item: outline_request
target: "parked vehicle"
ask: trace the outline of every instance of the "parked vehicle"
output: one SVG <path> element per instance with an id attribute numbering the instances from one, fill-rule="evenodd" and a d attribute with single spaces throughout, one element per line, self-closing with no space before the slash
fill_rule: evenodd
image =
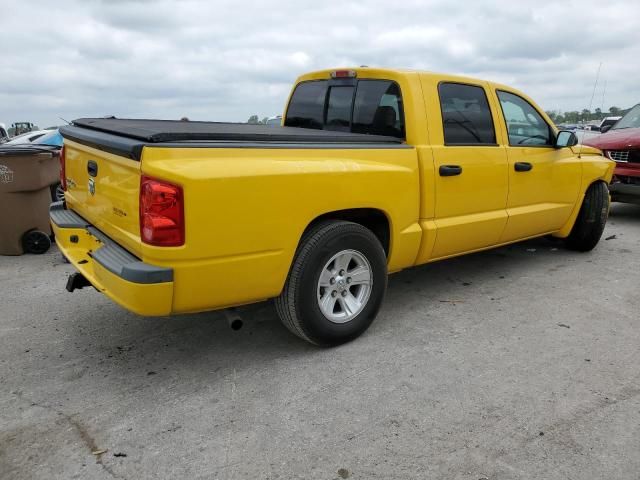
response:
<path id="1" fill-rule="evenodd" d="M 280 126 L 282 121 L 282 116 L 280 115 L 277 116 L 269 117 L 266 122 L 266 125 L 273 126 Z"/>
<path id="2" fill-rule="evenodd" d="M 273 298 L 283 323 L 297 336 L 318 345 L 334 345 L 356 338 L 369 326 L 381 307 L 389 272 L 547 234 L 565 239 L 567 247 L 582 251 L 593 249 L 603 232 L 608 210 L 607 188 L 615 164 L 593 148 L 583 146 L 579 157 L 573 132 L 558 132 L 544 112 L 525 95 L 509 87 L 471 78 L 400 70 L 361 68 L 349 70 L 325 70 L 301 76 L 292 91 L 281 128 L 261 125 L 110 119 L 79 119 L 59 130 L 66 139 L 61 169 L 66 201 L 52 205 L 51 216 L 58 245 L 78 271 L 66 283 L 69 291 L 91 284 L 125 308 L 143 315 L 164 315 L 219 309 Z"/>
<path id="3" fill-rule="evenodd" d="M 0 123 L 0 144 L 7 140 L 9 137 L 8 131 L 5 125 L 6 124 Z"/>
<path id="4" fill-rule="evenodd" d="M 45 135 L 51 132 L 46 130 L 38 130 L 36 131 L 32 131 L 20 134 L 16 136 L 10 138 L 5 144 L 25 144 L 30 143 Z"/>
<path id="5" fill-rule="evenodd" d="M 612 116 L 608 117 L 605 117 L 600 124 L 598 130 L 602 133 L 604 133 L 610 129 L 616 122 L 622 118 L 622 116 Z"/>
<path id="6" fill-rule="evenodd" d="M 606 157 L 616 162 L 613 180 L 609 186 L 612 201 L 628 203 L 640 203 L 640 104 L 638 104 L 617 120 L 613 126 L 605 130 L 606 132 L 596 137 L 585 140 L 585 144 L 601 149 Z"/>
<path id="7" fill-rule="evenodd" d="M 26 133 L 37 130 L 39 129 L 32 123 L 30 122 L 15 122 L 9 129 L 9 136 L 14 137 Z"/>

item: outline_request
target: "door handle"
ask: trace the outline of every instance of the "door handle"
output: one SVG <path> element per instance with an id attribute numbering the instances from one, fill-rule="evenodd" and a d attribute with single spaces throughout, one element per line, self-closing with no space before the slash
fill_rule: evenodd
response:
<path id="1" fill-rule="evenodd" d="M 456 176 L 461 174 L 462 172 L 462 167 L 457 165 L 443 165 L 439 167 L 439 175 L 442 176 Z"/>
<path id="2" fill-rule="evenodd" d="M 87 169 L 88 173 L 91 177 L 96 177 L 98 172 L 98 167 L 97 162 L 93 160 L 89 160 L 87 165 Z"/>
<path id="3" fill-rule="evenodd" d="M 531 163 L 527 162 L 515 162 L 514 167 L 515 171 L 519 172 L 523 172 L 532 170 L 533 166 Z"/>

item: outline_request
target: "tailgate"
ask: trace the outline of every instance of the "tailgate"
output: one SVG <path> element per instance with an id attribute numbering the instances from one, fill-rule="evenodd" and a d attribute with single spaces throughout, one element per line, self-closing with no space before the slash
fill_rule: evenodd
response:
<path id="1" fill-rule="evenodd" d="M 65 174 L 67 181 L 67 189 L 65 196 L 68 208 L 72 209 L 105 234 L 139 257 L 141 249 L 138 204 L 139 206 L 140 162 L 69 140 L 65 138 Z"/>

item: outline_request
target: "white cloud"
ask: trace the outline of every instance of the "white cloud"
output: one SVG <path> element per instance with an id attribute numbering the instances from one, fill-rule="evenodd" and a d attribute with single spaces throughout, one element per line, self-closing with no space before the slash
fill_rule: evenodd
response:
<path id="1" fill-rule="evenodd" d="M 464 3 L 445 1 L 339 1 L 311 2 L 286 0 L 260 1 L 75 0 L 17 2 L 0 0 L 0 9 L 3 13 L 0 44 L 4 53 L 0 62 L 0 122 L 34 121 L 43 126 L 59 123 L 58 117 L 71 118 L 100 115 L 204 119 L 242 121 L 254 113 L 263 116 L 281 113 L 293 80 L 304 71 L 335 66 L 361 65 L 414 68 L 463 74 L 500 81 L 521 88 L 547 109 L 581 109 L 588 106 L 598 65 L 604 62 L 593 108 L 602 106 L 602 85 L 607 82 L 604 110 L 613 105 L 628 107 L 640 101 L 639 77 L 640 31 L 637 27 L 640 3 L 628 1 L 518 1 L 490 0 Z"/>

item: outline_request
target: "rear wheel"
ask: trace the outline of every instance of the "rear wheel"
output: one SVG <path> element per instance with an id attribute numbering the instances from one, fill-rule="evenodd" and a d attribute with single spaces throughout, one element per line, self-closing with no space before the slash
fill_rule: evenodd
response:
<path id="1" fill-rule="evenodd" d="M 590 251 L 597 245 L 603 233 L 608 215 L 609 207 L 609 195 L 607 185 L 603 182 L 596 182 L 589 187 L 586 193 L 578 216 L 569 236 L 565 239 L 565 243 L 568 248 L 579 251 Z"/>
<path id="2" fill-rule="evenodd" d="M 375 318 L 381 306 L 387 284 L 386 255 L 377 237 L 368 229 L 358 224 L 344 221 L 332 221 L 318 224 L 305 234 L 298 249 L 283 291 L 275 302 L 278 313 L 285 326 L 296 335 L 316 345 L 325 346 L 337 345 L 352 340 L 364 332 Z"/>

